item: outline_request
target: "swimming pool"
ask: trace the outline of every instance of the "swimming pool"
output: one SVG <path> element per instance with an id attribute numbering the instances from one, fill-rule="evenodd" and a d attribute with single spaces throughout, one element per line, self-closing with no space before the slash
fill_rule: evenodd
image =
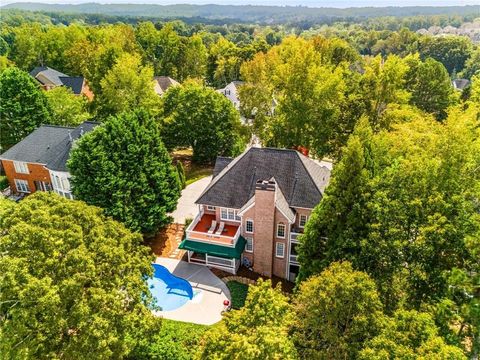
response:
<path id="1" fill-rule="evenodd" d="M 163 266 L 158 264 L 152 264 L 154 271 L 153 277 L 148 279 L 147 282 L 149 288 L 152 295 L 156 300 L 158 306 L 160 306 L 162 311 L 169 311 L 174 310 L 184 305 L 198 294 L 198 291 L 194 291 L 188 281 L 171 274 L 169 270 Z"/>

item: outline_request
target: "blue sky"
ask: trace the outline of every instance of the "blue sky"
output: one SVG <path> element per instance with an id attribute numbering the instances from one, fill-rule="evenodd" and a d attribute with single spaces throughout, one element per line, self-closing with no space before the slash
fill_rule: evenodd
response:
<path id="1" fill-rule="evenodd" d="M 9 3 L 22 2 L 55 3 L 59 4 L 63 3 L 74 4 L 90 2 L 105 3 L 138 3 L 159 4 L 163 5 L 168 4 L 177 4 L 181 3 L 196 4 L 249 5 L 275 5 L 286 6 L 284 5 L 296 6 L 300 5 L 314 7 L 336 7 L 340 8 L 351 7 L 358 7 L 373 6 L 377 7 L 394 6 L 450 6 L 473 5 L 480 5 L 480 0 L 179 0 L 100 0 L 0 0 L 1 4 L 5 5 Z"/>

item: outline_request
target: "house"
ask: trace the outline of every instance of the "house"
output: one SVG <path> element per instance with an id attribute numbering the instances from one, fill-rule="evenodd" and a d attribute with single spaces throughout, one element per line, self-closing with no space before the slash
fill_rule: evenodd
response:
<path id="1" fill-rule="evenodd" d="M 467 79 L 455 79 L 452 81 L 452 85 L 455 90 L 462 91 L 470 85 L 470 81 Z"/>
<path id="2" fill-rule="evenodd" d="M 199 207 L 199 213 L 186 230 L 186 236 L 179 247 L 187 251 L 189 262 L 201 264 L 236 273 L 241 263 L 251 266 L 255 272 L 269 277 L 273 275 L 293 281 L 299 270 L 296 247 L 298 243 L 298 239 L 313 209 L 321 200 L 330 178 L 330 169 L 294 150 L 251 147 L 235 159 L 222 157 L 217 158 L 212 180 L 196 202 Z"/>
<path id="3" fill-rule="evenodd" d="M 54 69 L 47 67 L 35 67 L 29 74 L 38 81 L 41 85 L 43 89 L 47 91 L 58 86 L 64 86 L 70 88 L 74 94 L 78 96 L 82 95 L 87 97 L 89 100 L 93 100 L 94 96 L 87 83 L 84 77 L 79 76 L 75 77 L 73 76 L 69 76 Z"/>
<path id="4" fill-rule="evenodd" d="M 176 86 L 180 85 L 180 83 L 173 79 L 167 76 L 155 76 L 154 79 L 154 89 L 156 93 L 160 96 L 162 96 L 167 90 L 170 86 Z"/>
<path id="5" fill-rule="evenodd" d="M 98 123 L 87 121 L 75 128 L 59 126 L 45 125 L 39 127 L 21 141 L 0 155 L 1 162 L 13 193 L 26 195 L 38 191 L 53 191 L 69 199 L 73 198 L 70 186 L 70 176 L 66 164 L 69 157 L 73 142 L 84 134 L 92 130 Z"/>
<path id="6" fill-rule="evenodd" d="M 244 82 L 242 81 L 232 81 L 231 83 L 227 84 L 224 88 L 218 89 L 217 88 L 217 92 L 219 92 L 229 99 L 237 110 L 240 110 L 240 100 L 238 96 L 238 87 L 244 84 Z"/>

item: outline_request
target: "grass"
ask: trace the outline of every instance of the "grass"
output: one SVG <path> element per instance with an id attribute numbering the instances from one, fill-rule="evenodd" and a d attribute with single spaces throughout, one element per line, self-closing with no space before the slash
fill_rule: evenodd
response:
<path id="1" fill-rule="evenodd" d="M 213 169 L 213 165 L 197 164 L 192 162 L 192 149 L 180 149 L 175 151 L 171 154 L 175 162 L 181 161 L 185 169 L 186 185 L 188 185 L 205 177 L 212 175 Z"/>
<path id="2" fill-rule="evenodd" d="M 230 281 L 226 284 L 229 289 L 231 295 L 232 303 L 232 308 L 237 309 L 239 309 L 245 305 L 245 301 L 248 293 L 248 285 L 243 284 L 236 281 Z"/>

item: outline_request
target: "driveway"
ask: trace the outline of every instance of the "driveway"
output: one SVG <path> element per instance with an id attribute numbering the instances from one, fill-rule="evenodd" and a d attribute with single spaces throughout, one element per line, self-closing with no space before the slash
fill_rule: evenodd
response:
<path id="1" fill-rule="evenodd" d="M 185 218 L 193 218 L 197 215 L 198 211 L 198 206 L 194 203 L 208 185 L 212 179 L 212 176 L 208 176 L 197 181 L 189 185 L 182 191 L 181 196 L 178 202 L 177 209 L 170 214 L 174 219 L 174 223 L 185 224 Z"/>

